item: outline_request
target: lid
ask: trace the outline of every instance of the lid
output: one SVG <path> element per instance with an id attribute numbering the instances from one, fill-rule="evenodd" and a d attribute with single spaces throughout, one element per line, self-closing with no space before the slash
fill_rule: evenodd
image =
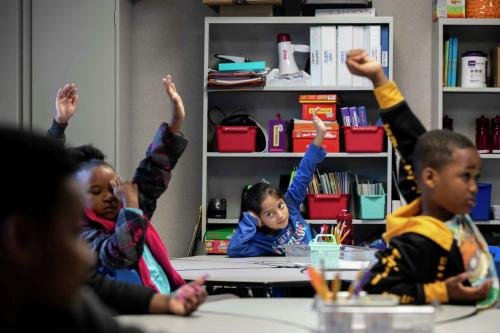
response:
<path id="1" fill-rule="evenodd" d="M 470 57 L 474 56 L 479 57 L 487 57 L 487 54 L 483 52 L 479 51 L 467 51 L 463 53 L 462 52 L 462 57 Z"/>
<path id="2" fill-rule="evenodd" d="M 476 126 L 481 127 L 489 128 L 489 121 L 483 114 L 481 117 L 476 119 Z"/>
<path id="3" fill-rule="evenodd" d="M 351 213 L 348 210 L 344 209 L 338 214 L 337 219 L 339 221 L 352 221 L 353 218 Z"/>
<path id="4" fill-rule="evenodd" d="M 277 38 L 277 43 L 284 42 L 292 41 L 291 40 L 291 38 L 289 34 L 287 33 L 278 33 Z"/>

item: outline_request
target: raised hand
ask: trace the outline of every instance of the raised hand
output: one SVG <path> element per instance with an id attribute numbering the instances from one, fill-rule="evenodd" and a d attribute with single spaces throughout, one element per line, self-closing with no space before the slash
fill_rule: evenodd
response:
<path id="1" fill-rule="evenodd" d="M 139 198 L 138 200 L 139 194 L 137 184 L 135 184 L 130 181 L 122 181 L 119 177 L 115 180 L 111 181 L 111 185 L 113 189 L 114 194 L 122 203 L 124 207 L 133 208 L 139 208 Z"/>
<path id="2" fill-rule="evenodd" d="M 55 121 L 61 125 L 66 125 L 70 119 L 76 111 L 79 96 L 77 94 L 77 87 L 73 84 L 66 84 L 63 88 L 58 90 L 55 103 L 56 113 Z"/>
<path id="3" fill-rule="evenodd" d="M 359 76 L 366 77 L 371 80 L 375 87 L 380 86 L 384 84 L 388 81 L 384 74 L 381 64 L 380 64 L 373 59 L 369 58 L 367 52 L 362 49 L 355 49 L 350 51 L 348 55 L 347 54 L 346 64 L 351 73 Z"/>
<path id="4" fill-rule="evenodd" d="M 324 123 L 317 115 L 316 113 L 319 109 L 320 108 L 316 108 L 314 111 L 313 118 L 313 123 L 317 133 L 315 138 L 313 142 L 313 144 L 319 147 L 321 147 L 325 135 L 327 131 L 326 125 Z"/>
<path id="5" fill-rule="evenodd" d="M 170 125 L 171 131 L 174 133 L 179 133 L 182 127 L 182 123 L 185 117 L 185 110 L 183 102 L 181 97 L 177 91 L 174 83 L 170 74 L 167 74 L 162 80 L 165 86 L 166 92 L 171 100 L 172 104 L 173 111 L 172 118 Z"/>

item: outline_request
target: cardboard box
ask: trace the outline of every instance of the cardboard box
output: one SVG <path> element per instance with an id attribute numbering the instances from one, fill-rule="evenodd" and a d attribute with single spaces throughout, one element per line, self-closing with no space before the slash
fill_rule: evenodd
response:
<path id="1" fill-rule="evenodd" d="M 306 152 L 309 146 L 311 145 L 317 134 L 316 131 L 304 130 L 294 130 L 292 134 L 293 146 L 293 152 Z M 322 146 L 328 153 L 335 153 L 340 151 L 339 131 L 332 131 L 328 130 L 325 135 Z"/>
<path id="2" fill-rule="evenodd" d="M 206 240 L 205 243 L 205 252 L 208 254 L 227 254 L 227 250 L 230 242 L 229 240 Z"/>
<path id="3" fill-rule="evenodd" d="M 433 0 L 433 20 L 436 21 L 440 18 L 465 18 L 465 0 Z"/>
<path id="4" fill-rule="evenodd" d="M 286 128 L 287 128 L 285 120 L 272 119 L 274 120 L 269 120 L 268 125 L 268 134 L 269 138 L 268 143 L 268 152 L 286 152 Z"/>
<path id="5" fill-rule="evenodd" d="M 491 58 L 491 86 L 496 87 L 500 87 L 500 45 L 492 50 L 490 60 Z"/>
<path id="6" fill-rule="evenodd" d="M 314 123 L 310 120 L 301 120 L 293 119 L 293 130 L 314 131 L 315 131 Z M 327 122 L 324 122 L 326 129 L 330 131 L 338 131 L 339 129 L 339 124 L 335 121 L 331 122 L 325 121 Z"/>

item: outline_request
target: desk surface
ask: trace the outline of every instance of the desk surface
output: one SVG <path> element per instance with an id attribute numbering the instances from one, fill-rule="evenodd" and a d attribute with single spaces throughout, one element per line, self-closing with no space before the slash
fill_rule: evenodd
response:
<path id="1" fill-rule="evenodd" d="M 262 257 L 240 258 L 230 258 L 223 256 L 197 256 L 183 258 L 173 259 L 172 263 L 174 267 L 185 280 L 193 280 L 202 275 L 208 274 L 207 282 L 212 282 L 260 284 L 272 286 L 287 285 L 295 283 L 303 284 L 309 281 L 308 277 L 305 273 L 303 267 L 295 267 L 289 263 L 285 257 Z M 332 279 L 336 273 L 340 274 L 342 279 L 350 281 L 355 279 L 357 270 L 351 269 L 347 270 L 329 271 L 325 274 L 327 279 Z"/>
<path id="2" fill-rule="evenodd" d="M 259 333 L 275 332 L 282 332 L 292 333 L 299 332 L 314 332 L 318 327 L 318 316 L 312 308 L 312 299 L 268 299 L 254 298 L 252 299 L 230 299 L 204 303 L 196 313 L 189 317 L 181 317 L 165 315 L 121 316 L 117 319 L 123 324 L 136 326 L 152 332 L 185 332 L 216 331 L 220 333 L 232 333 L 236 330 L 241 333 L 254 332 L 258 329 Z M 473 332 L 490 333 L 497 332 L 500 318 L 500 310 L 496 309 L 485 311 L 473 316 L 465 317 L 475 312 L 475 307 L 453 306 L 443 306 L 436 314 L 435 333 L 469 333 Z M 466 318 L 448 322 L 449 319 Z"/>

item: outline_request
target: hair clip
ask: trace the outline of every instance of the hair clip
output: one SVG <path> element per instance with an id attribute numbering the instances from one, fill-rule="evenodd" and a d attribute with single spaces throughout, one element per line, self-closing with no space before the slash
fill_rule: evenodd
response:
<path id="1" fill-rule="evenodd" d="M 246 189 L 247 191 L 251 189 L 253 185 L 247 185 Z"/>
<path id="2" fill-rule="evenodd" d="M 269 184 L 271 183 L 264 178 L 262 178 L 260 182 L 262 183 Z"/>

